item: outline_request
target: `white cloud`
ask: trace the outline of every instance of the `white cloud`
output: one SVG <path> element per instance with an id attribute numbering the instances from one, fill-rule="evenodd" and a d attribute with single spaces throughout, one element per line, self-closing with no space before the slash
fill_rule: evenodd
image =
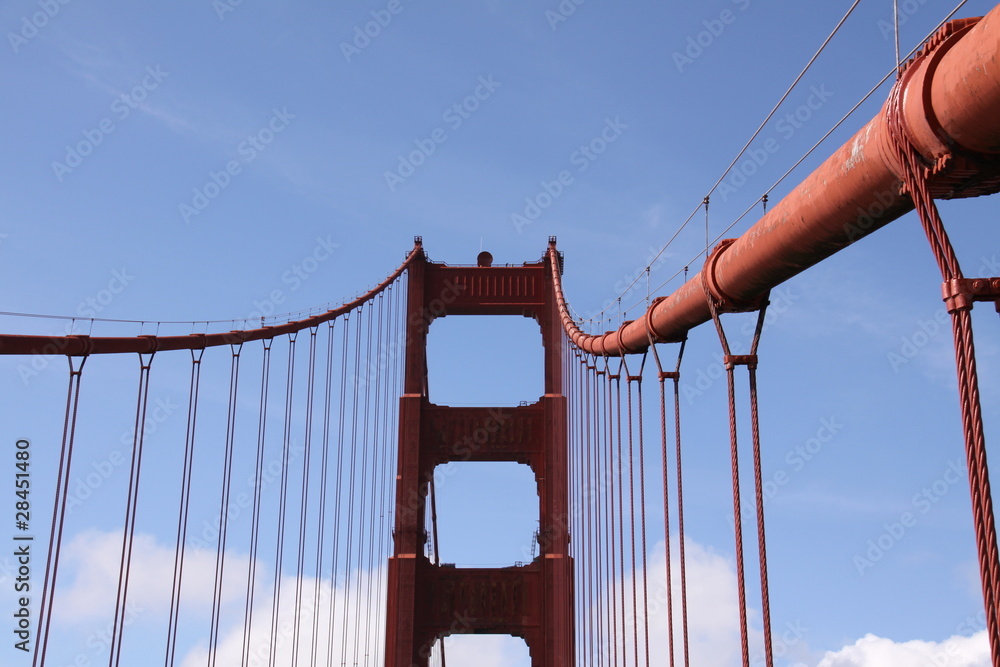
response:
<path id="1" fill-rule="evenodd" d="M 530 667 L 530 659 L 527 646 L 522 639 L 492 635 L 457 635 L 445 639 L 445 656 L 447 664 L 457 667 L 465 665 L 474 665 L 478 667 Z M 430 666 L 440 665 L 440 648 L 436 645 L 430 656 Z"/>
<path id="2" fill-rule="evenodd" d="M 67 548 L 63 568 L 60 586 L 56 608 L 59 620 L 74 623 L 90 623 L 108 615 L 107 610 L 113 609 L 118 583 L 122 544 L 122 531 L 108 532 L 89 530 L 74 537 Z M 174 563 L 174 548 L 157 543 L 153 536 L 140 534 L 134 538 L 131 564 L 132 574 L 129 580 L 129 603 L 148 612 L 166 614 L 170 604 Z M 193 609 L 202 608 L 211 603 L 215 577 L 215 553 L 206 549 L 189 548 L 185 556 L 183 603 Z M 227 554 L 227 584 L 235 572 L 245 573 L 249 563 L 245 555 Z M 245 585 L 239 589 L 228 585 L 224 591 L 223 602 L 230 602 L 244 597 Z"/>
<path id="3" fill-rule="evenodd" d="M 373 572 L 353 572 L 347 585 L 341 579 L 331 591 L 329 578 L 319 580 L 320 602 L 314 606 L 315 578 L 302 578 L 302 603 L 295 609 L 296 577 L 282 577 L 277 643 L 276 666 L 291 666 L 295 617 L 300 621 L 299 661 L 315 657 L 322 663 L 331 648 L 326 641 L 332 627 L 334 663 L 341 661 L 345 644 L 349 663 L 379 660 L 383 654 L 386 569 L 384 563 Z M 687 543 L 690 661 L 703 667 L 727 667 L 741 661 L 735 571 L 730 559 L 689 539 Z M 58 594 L 57 622 L 77 625 L 106 620 L 114 604 L 122 533 L 94 531 L 78 534 L 68 546 L 64 562 L 66 576 Z M 989 667 L 989 646 L 984 630 L 970 637 L 955 636 L 941 642 L 918 641 L 898 642 L 868 634 L 852 645 L 825 653 L 816 667 Z M 142 610 L 145 620 L 166 618 L 173 570 L 173 547 L 157 543 L 151 535 L 136 536 L 129 603 Z M 247 556 L 229 553 L 217 664 L 240 664 L 243 645 L 243 607 Z M 447 643 L 448 661 L 454 665 L 473 664 L 481 667 L 530 665 L 523 641 L 493 636 L 454 636 Z M 215 557 L 209 550 L 191 549 L 186 557 L 183 620 L 188 629 L 196 617 L 206 620 L 213 589 Z M 661 541 L 653 550 L 648 561 L 650 650 L 655 657 L 668 655 L 665 546 Z M 251 634 L 251 665 L 267 664 L 272 606 L 271 579 L 263 562 L 257 566 L 261 575 Z M 808 650 L 804 632 L 787 632 L 775 625 L 776 658 L 804 665 Z M 675 639 L 675 656 L 682 658 L 678 553 L 675 547 L 672 557 Z M 202 639 L 187 645 L 181 667 L 196 667 L 208 663 L 207 629 L 203 628 Z M 760 614 L 750 609 L 752 665 L 762 664 Z M 626 591 L 626 608 L 631 609 L 632 577 L 627 577 L 617 589 Z M 313 657 L 312 634 L 315 620 L 319 647 Z M 630 656 L 634 629 L 629 620 L 627 637 Z M 641 605 L 641 577 L 636 581 Z M 755 578 L 749 577 L 749 594 Z"/>
<path id="4" fill-rule="evenodd" d="M 277 628 L 275 635 L 275 667 L 291 667 L 295 643 L 294 618 L 299 621 L 298 660 L 300 664 L 340 664 L 344 655 L 348 664 L 382 664 L 385 597 L 384 592 L 385 566 L 371 572 L 353 573 L 348 587 L 341 582 L 330 595 L 330 579 L 320 579 L 320 600 L 317 607 L 314 602 L 315 578 L 302 578 L 302 597 L 296 614 L 296 578 L 288 576 L 282 578 Z M 272 596 L 263 594 L 255 605 L 249 652 L 248 667 L 267 665 L 271 641 Z M 242 665 L 243 629 L 241 612 L 220 634 L 215 665 Z M 180 667 L 202 667 L 208 663 L 209 647 L 203 641 L 184 657 Z M 317 628 L 316 652 L 313 651 L 313 625 Z M 383 592 L 379 597 L 369 597 L 377 591 Z"/>
<path id="5" fill-rule="evenodd" d="M 854 644 L 835 652 L 827 652 L 816 667 L 989 667 L 991 663 L 986 632 L 981 631 L 970 637 L 954 636 L 940 643 L 915 640 L 899 643 L 870 634 L 860 639 Z"/>
<path id="6" fill-rule="evenodd" d="M 919 641 L 898 642 L 868 634 L 854 644 L 835 651 L 827 651 L 818 663 L 809 659 L 808 628 L 795 621 L 786 623 L 773 618 L 774 656 L 777 664 L 793 664 L 797 667 L 814 664 L 818 667 L 991 667 L 989 648 L 985 630 L 970 636 L 956 635 L 941 642 Z M 727 667 L 740 663 L 740 650 L 735 569 L 731 560 L 689 539 L 686 543 L 691 663 L 707 667 Z M 650 649 L 653 656 L 666 656 L 668 651 L 665 560 L 665 545 L 661 541 L 655 548 L 649 560 L 650 622 Z M 672 567 L 676 658 L 681 659 L 679 558 L 675 538 L 672 554 Z M 759 610 L 749 608 L 751 665 L 763 665 L 763 644 Z M 751 598 L 756 580 L 748 570 L 747 591 Z M 624 583 L 628 592 L 626 602 L 630 606 L 631 582 L 629 577 Z M 639 579 L 639 593 L 641 601 L 641 579 Z"/>
<path id="7" fill-rule="evenodd" d="M 383 654 L 386 569 L 384 565 L 371 572 L 352 572 L 346 585 L 342 575 L 331 595 L 330 578 L 319 579 L 319 605 L 315 605 L 316 578 L 301 578 L 301 600 L 296 614 L 296 576 L 282 576 L 276 640 L 276 667 L 291 666 L 295 618 L 299 621 L 299 660 L 305 662 L 311 657 L 314 619 L 317 627 L 318 662 L 324 664 L 330 647 L 326 638 L 332 634 L 334 663 L 340 664 L 345 642 L 349 664 L 362 662 L 367 643 L 370 661 Z M 65 550 L 56 607 L 56 629 L 74 627 L 86 632 L 98 628 L 96 643 L 88 642 L 95 656 L 103 655 L 109 645 L 110 623 L 115 605 L 121 549 L 121 533 L 90 530 L 74 537 Z M 161 640 L 169 610 L 174 566 L 174 549 L 145 534 L 135 536 L 129 585 L 130 624 L 139 617 L 144 628 L 129 631 L 129 650 L 137 650 L 136 641 Z M 207 549 L 189 548 L 185 558 L 181 614 L 181 667 L 204 667 L 208 658 L 209 613 L 215 582 L 215 552 Z M 244 611 L 248 562 L 247 555 L 227 551 L 217 658 L 217 665 L 242 665 Z M 266 563 L 257 562 L 258 576 L 251 633 L 250 665 L 267 665 L 271 631 L 273 578 Z M 335 613 L 331 600 L 337 601 Z"/>
<path id="8" fill-rule="evenodd" d="M 690 662 L 704 667 L 727 667 L 740 663 L 740 633 L 735 569 L 733 563 L 720 554 L 689 539 L 686 542 L 686 563 L 690 656 Z M 669 649 L 665 543 L 661 541 L 654 549 L 648 561 L 650 651 L 653 656 L 667 656 Z M 672 551 L 672 589 L 675 634 L 674 647 L 676 659 L 680 660 L 683 654 L 679 555 L 675 539 Z M 759 627 L 750 627 L 751 656 L 756 653 L 754 647 L 761 643 Z M 627 610 L 631 604 L 632 578 L 626 578 L 625 583 Z M 642 586 L 640 569 L 637 589 L 641 608 Z M 759 615 L 751 612 L 750 622 L 754 625 Z M 631 644 L 632 628 L 628 627 L 628 637 Z M 644 649 L 640 640 L 640 653 Z M 752 579 L 748 579 L 748 591 Z"/>

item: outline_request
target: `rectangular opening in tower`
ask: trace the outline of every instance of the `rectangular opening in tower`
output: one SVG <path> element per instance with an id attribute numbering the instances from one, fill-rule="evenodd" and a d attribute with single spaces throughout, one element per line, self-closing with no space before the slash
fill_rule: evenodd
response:
<path id="1" fill-rule="evenodd" d="M 538 324 L 530 318 L 506 315 L 450 316 L 436 319 L 430 327 L 427 342 L 427 355 L 429 398 L 436 405 L 514 407 L 523 402 L 535 402 L 544 392 L 544 375 L 543 346 Z"/>
<path id="2" fill-rule="evenodd" d="M 528 465 L 500 462 L 454 462 L 436 467 L 434 473 L 437 517 L 438 554 L 442 563 L 462 567 L 505 567 L 531 562 L 538 554 L 539 548 L 536 539 L 540 513 L 538 487 L 534 473 Z M 428 501 L 426 524 L 430 539 L 428 543 L 429 557 L 434 561 L 432 506 Z"/>
<path id="3" fill-rule="evenodd" d="M 531 659 L 528 647 L 524 639 L 507 635 L 477 635 L 455 634 L 444 638 L 444 652 L 446 663 L 442 660 L 440 643 L 436 644 L 431 654 L 430 664 L 435 667 L 444 663 L 451 667 L 488 667 L 493 665 L 507 667 L 531 667 Z"/>

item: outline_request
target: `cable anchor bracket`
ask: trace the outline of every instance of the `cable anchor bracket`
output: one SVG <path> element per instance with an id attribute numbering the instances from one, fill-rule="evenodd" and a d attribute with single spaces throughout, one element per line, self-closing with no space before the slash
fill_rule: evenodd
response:
<path id="1" fill-rule="evenodd" d="M 949 314 L 960 310 L 971 310 L 974 301 L 994 302 L 998 313 L 1000 313 L 1000 277 L 980 278 L 968 279 L 962 278 L 946 280 L 942 284 L 942 296 Z"/>

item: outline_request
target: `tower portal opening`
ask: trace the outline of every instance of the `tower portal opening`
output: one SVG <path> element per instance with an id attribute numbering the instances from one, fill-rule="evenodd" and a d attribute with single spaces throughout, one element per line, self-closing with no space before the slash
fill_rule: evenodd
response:
<path id="1" fill-rule="evenodd" d="M 507 635 L 452 635 L 444 638 L 445 655 L 447 667 L 531 667 L 530 650 L 523 639 Z M 438 642 L 432 651 L 430 665 L 435 666 L 442 665 L 440 641 Z"/>
<path id="2" fill-rule="evenodd" d="M 530 466 L 514 463 L 482 462 L 453 462 L 434 469 L 440 562 L 463 567 L 503 567 L 530 562 L 539 553 L 535 535 L 539 525 L 540 507 L 537 482 Z M 426 528 L 431 537 L 429 557 L 433 558 L 433 533 L 431 505 L 428 499 Z"/>
<path id="3" fill-rule="evenodd" d="M 429 400 L 438 405 L 513 407 L 524 401 L 535 402 L 544 392 L 544 350 L 538 325 L 533 319 L 510 315 L 460 316 L 441 317 L 431 324 L 427 340 Z"/>

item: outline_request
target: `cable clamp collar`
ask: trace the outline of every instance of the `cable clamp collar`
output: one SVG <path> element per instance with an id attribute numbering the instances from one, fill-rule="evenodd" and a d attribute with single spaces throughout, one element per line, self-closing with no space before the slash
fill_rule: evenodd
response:
<path id="1" fill-rule="evenodd" d="M 948 280 L 942 283 L 942 295 L 949 313 L 953 313 L 959 310 L 971 310 L 974 301 L 995 302 L 998 312 L 1000 312 L 1000 278 L 994 278 L 956 279 Z"/>
<path id="2" fill-rule="evenodd" d="M 734 355 L 728 354 L 723 356 L 723 362 L 726 370 L 732 370 L 739 365 L 744 365 L 751 369 L 756 369 L 758 364 L 758 357 L 756 354 L 742 355 Z"/>

